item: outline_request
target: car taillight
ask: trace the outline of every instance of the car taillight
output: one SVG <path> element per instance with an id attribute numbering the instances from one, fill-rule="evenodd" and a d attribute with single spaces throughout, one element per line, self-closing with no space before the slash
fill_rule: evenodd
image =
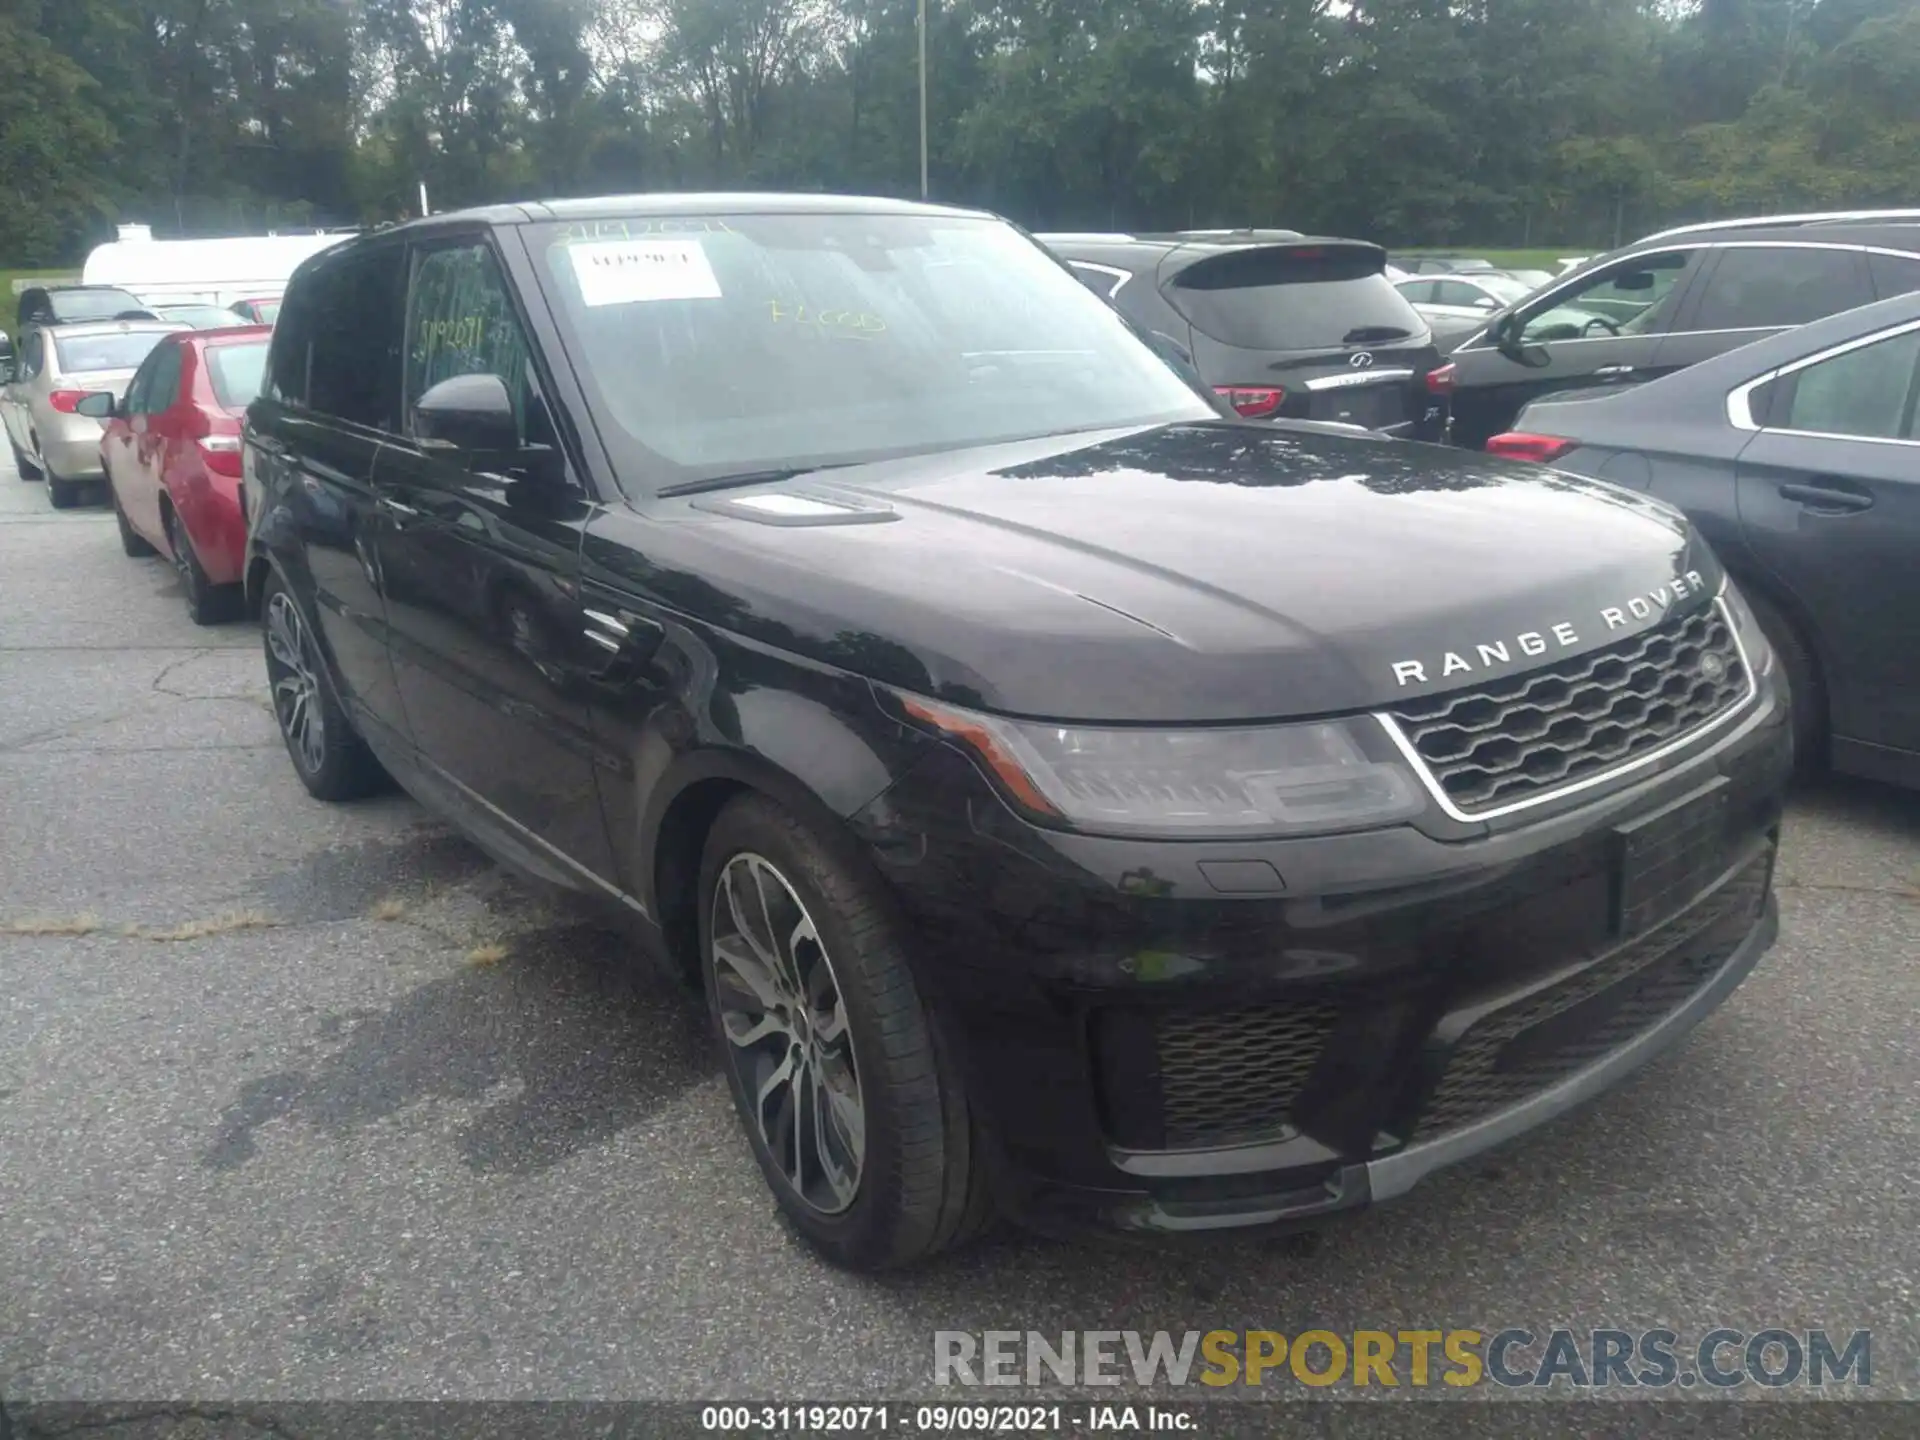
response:
<path id="1" fill-rule="evenodd" d="M 210 472 L 239 480 L 242 475 L 241 441 L 237 435 L 210 435 L 201 437 L 196 442 L 200 450 L 207 468 Z"/>
<path id="2" fill-rule="evenodd" d="M 1215 390 L 1243 417 L 1259 418 L 1273 414 L 1278 410 L 1285 396 L 1285 390 L 1275 387 L 1252 387 L 1216 386 Z"/>
<path id="3" fill-rule="evenodd" d="M 55 390 L 48 395 L 49 402 L 56 411 L 69 414 L 77 413 L 77 405 L 88 392 L 76 390 Z"/>
<path id="4" fill-rule="evenodd" d="M 1503 457 L 1543 464 L 1551 463 L 1576 448 L 1578 442 L 1560 437 L 1522 432 L 1507 432 L 1493 437 L 1487 441 L 1485 448 L 1488 453 Z"/>
<path id="5" fill-rule="evenodd" d="M 1453 392 L 1455 380 L 1455 365 L 1450 362 L 1428 372 L 1425 378 L 1425 384 L 1428 391 L 1436 395 L 1447 395 Z"/>

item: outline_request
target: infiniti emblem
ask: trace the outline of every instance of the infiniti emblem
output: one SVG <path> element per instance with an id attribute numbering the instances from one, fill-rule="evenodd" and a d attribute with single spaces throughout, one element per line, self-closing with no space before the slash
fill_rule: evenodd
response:
<path id="1" fill-rule="evenodd" d="M 1701 654 L 1699 669 L 1703 678 L 1709 681 L 1718 681 L 1724 678 L 1727 672 L 1727 665 L 1724 659 L 1716 653 L 1709 652 Z"/>
<path id="2" fill-rule="evenodd" d="M 1354 353 L 1349 360 L 1349 365 L 1358 368 L 1366 368 L 1372 366 L 1375 357 L 1369 352 L 1363 352 Z"/>

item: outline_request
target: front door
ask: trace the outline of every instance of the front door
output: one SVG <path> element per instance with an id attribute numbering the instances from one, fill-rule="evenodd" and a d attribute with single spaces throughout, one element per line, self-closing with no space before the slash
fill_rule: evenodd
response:
<path id="1" fill-rule="evenodd" d="M 578 583 L 581 533 L 590 509 L 585 492 L 570 474 L 516 464 L 513 452 L 479 453 L 445 447 L 411 433 L 383 456 L 377 480 L 386 520 L 381 546 L 394 663 L 412 732 L 423 759 L 478 805 L 591 876 L 611 880 L 612 864 L 597 788 L 590 714 L 579 686 L 605 658 L 585 651 Z M 519 446 L 559 447 L 514 303 L 497 258 L 482 237 L 416 247 L 407 309 L 404 392 L 407 413 L 430 387 L 458 375 L 496 374 L 514 399 Z"/>
<path id="2" fill-rule="evenodd" d="M 1492 435 L 1508 430 L 1525 404 L 1558 390 L 1647 380 L 1667 371 L 1663 350 L 1666 334 L 1707 251 L 1698 247 L 1636 255 L 1531 299 L 1500 318 L 1508 349 L 1497 348 L 1493 334 L 1482 335 L 1454 351 L 1453 440 L 1477 449 Z"/>
<path id="3" fill-rule="evenodd" d="M 1920 488 L 1920 428 L 1915 405 L 1920 396 L 1920 325 L 1912 324 L 1782 375 L 1751 398 L 1750 406 L 1761 427 L 1737 460 L 1739 517 L 1755 557 L 1772 572 L 1815 630 L 1835 740 L 1920 752 Z"/>
<path id="4" fill-rule="evenodd" d="M 168 412 L 178 396 L 182 367 L 181 345 L 163 340 L 150 357 L 151 369 L 142 368 L 147 381 L 137 398 L 130 383 L 126 404 L 126 433 L 115 458 L 116 491 L 130 520 L 143 535 L 165 538 L 170 549 L 172 537 L 166 533 L 160 505 Z"/>

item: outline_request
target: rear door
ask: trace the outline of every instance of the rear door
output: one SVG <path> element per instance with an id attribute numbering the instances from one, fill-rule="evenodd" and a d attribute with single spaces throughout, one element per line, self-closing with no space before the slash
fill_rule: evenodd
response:
<path id="1" fill-rule="evenodd" d="M 1814 629 L 1837 740 L 1920 751 L 1920 530 L 1920 322 L 1912 322 L 1792 368 L 1753 392 L 1747 405 L 1760 427 L 1737 460 L 1740 520 L 1753 553 L 1774 575 Z"/>
<path id="2" fill-rule="evenodd" d="M 168 428 L 167 412 L 178 396 L 181 376 L 181 348 L 178 343 L 163 340 L 134 378 L 146 377 L 142 392 L 136 399 L 130 381 L 126 406 L 126 439 L 117 458 L 116 489 L 129 518 L 142 533 L 152 538 L 165 535 L 159 504 Z"/>
<path id="3" fill-rule="evenodd" d="M 1384 253 L 1370 245 L 1324 242 L 1236 247 L 1183 247 L 1162 261 L 1159 276 L 1161 294 L 1192 326 L 1196 367 L 1210 384 L 1258 395 L 1273 391 L 1270 409 L 1264 399 L 1254 408 L 1236 400 L 1243 414 L 1318 419 L 1407 434 L 1420 424 L 1427 409 L 1424 377 L 1438 362 L 1426 322 L 1384 276 Z"/>
<path id="4" fill-rule="evenodd" d="M 1510 341 L 1507 351 L 1496 347 L 1496 336 L 1484 333 L 1454 350 L 1453 439 L 1477 449 L 1492 435 L 1509 429 L 1525 404 L 1557 390 L 1650 379 L 1670 369 L 1662 346 L 1708 253 L 1704 246 L 1640 253 L 1601 268 L 1525 302 L 1502 317 L 1500 327 Z"/>
<path id="5" fill-rule="evenodd" d="M 1866 254 L 1856 247 L 1770 242 L 1733 242 L 1715 247 L 1660 353 L 1662 370 L 1683 368 L 1787 329 L 1872 302 L 1875 298 Z"/>

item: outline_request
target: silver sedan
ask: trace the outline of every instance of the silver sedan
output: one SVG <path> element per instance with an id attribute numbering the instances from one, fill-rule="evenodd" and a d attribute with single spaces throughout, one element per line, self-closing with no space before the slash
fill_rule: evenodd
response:
<path id="1" fill-rule="evenodd" d="M 88 392 L 107 391 L 121 397 L 134 373 L 162 336 L 182 328 L 180 324 L 148 321 L 97 321 L 29 326 L 19 339 L 16 359 L 0 393 L 0 413 L 18 472 L 23 479 L 45 477 L 52 506 L 64 509 L 79 503 L 81 488 L 104 478 L 99 451 L 103 422 L 76 412 L 79 399 Z"/>

